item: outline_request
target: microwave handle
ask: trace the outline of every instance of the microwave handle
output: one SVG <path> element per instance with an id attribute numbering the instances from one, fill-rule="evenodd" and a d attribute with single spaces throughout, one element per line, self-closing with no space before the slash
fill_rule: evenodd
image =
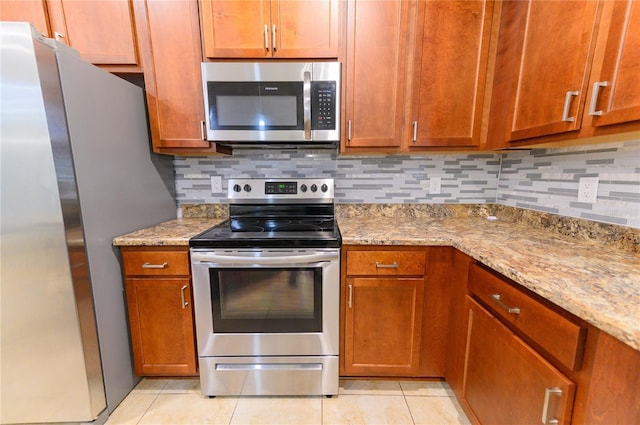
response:
<path id="1" fill-rule="evenodd" d="M 304 130 L 304 136 L 305 140 L 311 140 L 311 75 L 310 71 L 304 71 L 303 78 L 304 78 L 303 87 L 303 108 Z"/>

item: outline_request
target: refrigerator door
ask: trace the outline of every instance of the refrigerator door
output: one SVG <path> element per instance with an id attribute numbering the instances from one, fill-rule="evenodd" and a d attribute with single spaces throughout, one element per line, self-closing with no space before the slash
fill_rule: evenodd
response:
<path id="1" fill-rule="evenodd" d="M 64 194 L 60 192 L 39 74 L 46 70 L 49 90 L 55 91 L 57 77 L 51 48 L 43 52 L 48 60 L 39 70 L 30 25 L 21 23 L 0 23 L 1 69 L 1 97 L 2 109 L 0 141 L 1 223 L 0 267 L 1 297 L 1 423 L 57 422 L 93 421 L 106 407 L 98 347 L 90 297 L 81 304 L 77 304 L 74 277 L 88 289 L 88 278 L 82 269 L 70 267 L 70 253 L 84 265 L 81 231 L 76 246 L 69 245 L 60 198 L 66 196 L 65 205 L 74 207 L 73 191 Z M 60 138 L 56 154 L 70 153 L 64 139 L 64 122 L 57 124 Z M 66 173 L 65 185 L 73 187 L 73 173 Z M 49 105 L 61 111 L 63 104 Z M 87 313 L 89 321 L 81 324 Z"/>

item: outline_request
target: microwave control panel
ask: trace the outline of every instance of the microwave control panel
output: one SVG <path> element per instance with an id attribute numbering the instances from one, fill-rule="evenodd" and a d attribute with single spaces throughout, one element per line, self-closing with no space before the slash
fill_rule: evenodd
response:
<path id="1" fill-rule="evenodd" d="M 336 81 L 311 81 L 311 111 L 312 119 L 311 126 L 312 130 L 334 130 L 336 127 Z"/>

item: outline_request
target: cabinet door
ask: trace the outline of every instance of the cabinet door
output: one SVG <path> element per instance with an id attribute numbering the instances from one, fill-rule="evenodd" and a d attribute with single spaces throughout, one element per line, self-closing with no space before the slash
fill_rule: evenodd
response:
<path id="1" fill-rule="evenodd" d="M 204 107 L 202 83 L 200 70 L 202 59 L 199 25 L 198 4 L 194 1 L 172 0 L 147 0 L 145 5 L 148 16 L 146 32 L 149 36 L 145 40 L 144 56 L 145 84 L 154 151 L 158 153 L 173 153 L 186 152 L 194 148 L 204 151 L 210 148 L 210 143 L 204 140 Z"/>
<path id="2" fill-rule="evenodd" d="M 196 358 L 190 278 L 127 278 L 125 281 L 129 316 L 136 374 L 141 376 L 150 375 L 192 375 L 196 373 Z"/>
<path id="3" fill-rule="evenodd" d="M 272 56 L 271 47 L 272 33 L 270 12 L 271 8 L 269 0 L 200 0 L 200 5 L 202 12 L 202 28 L 205 56 L 209 58 L 263 58 Z"/>
<path id="4" fill-rule="evenodd" d="M 626 1 L 605 2 L 603 13 L 603 20 L 608 26 L 602 29 L 598 37 L 604 46 L 601 71 L 592 78 L 592 94 L 589 100 L 589 114 L 593 116 L 592 125 L 598 127 L 640 120 L 640 37 L 639 33 L 640 23 L 640 2 L 628 0 Z"/>
<path id="5" fill-rule="evenodd" d="M 507 81 L 496 78 L 497 83 L 507 98 L 493 96 L 498 103 L 505 103 L 508 109 L 504 123 L 506 127 L 505 138 L 510 141 L 580 130 L 595 39 L 595 31 L 599 13 L 600 3 L 592 0 L 558 1 L 531 0 L 504 2 L 498 51 L 507 58 L 496 72 L 508 74 Z"/>
<path id="6" fill-rule="evenodd" d="M 334 58 L 338 57 L 339 29 L 339 14 L 340 0 L 272 0 L 271 5 L 271 47 L 274 58 Z"/>
<path id="7" fill-rule="evenodd" d="M 0 8 L 0 21 L 23 21 L 32 23 L 38 31 L 48 37 L 54 36 L 50 30 L 47 14 L 46 5 L 44 0 L 2 0 Z"/>
<path id="8" fill-rule="evenodd" d="M 558 424 L 570 424 L 575 385 L 472 299 L 467 297 L 469 308 L 469 323 L 465 369 L 464 398 L 479 421 L 484 424 L 498 424 L 517 423 L 522 425 L 546 423 L 555 418 Z"/>
<path id="9" fill-rule="evenodd" d="M 345 348 L 345 375 L 384 376 L 415 375 L 418 371 L 419 363 L 423 301 L 424 280 L 419 278 L 346 278 Z"/>
<path id="10" fill-rule="evenodd" d="M 444 1 L 419 2 L 412 98 L 412 130 L 408 138 L 409 148 L 429 146 L 476 146 L 480 142 L 489 45 L 491 36 L 494 1 Z"/>
<path id="11" fill-rule="evenodd" d="M 59 35 L 55 38 L 77 49 L 82 57 L 93 64 L 106 65 L 138 65 L 138 59 L 135 36 L 132 0 L 108 0 L 88 1 L 66 0 L 48 0 L 47 4 L 52 30 Z"/>
<path id="12" fill-rule="evenodd" d="M 348 3 L 348 23 L 345 98 L 345 129 L 346 135 L 342 150 L 346 152 L 379 148 L 390 150 L 398 150 L 401 145 L 407 58 L 407 47 L 410 9 L 415 6 L 415 1 L 383 1 L 353 0 Z"/>

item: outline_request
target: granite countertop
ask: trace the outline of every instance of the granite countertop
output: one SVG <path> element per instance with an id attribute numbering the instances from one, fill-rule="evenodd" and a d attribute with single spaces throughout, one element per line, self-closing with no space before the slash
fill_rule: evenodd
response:
<path id="1" fill-rule="evenodd" d="M 567 236 L 508 219 L 491 221 L 485 217 L 456 215 L 447 217 L 375 216 L 339 217 L 338 221 L 344 244 L 357 245 L 405 245 L 452 246 L 631 346 L 640 351 L 640 257 L 636 251 L 620 249 L 596 242 Z M 225 218 L 183 218 L 174 220 L 114 238 L 114 246 L 149 246 L 188 245 L 189 238 L 219 223 Z"/>

